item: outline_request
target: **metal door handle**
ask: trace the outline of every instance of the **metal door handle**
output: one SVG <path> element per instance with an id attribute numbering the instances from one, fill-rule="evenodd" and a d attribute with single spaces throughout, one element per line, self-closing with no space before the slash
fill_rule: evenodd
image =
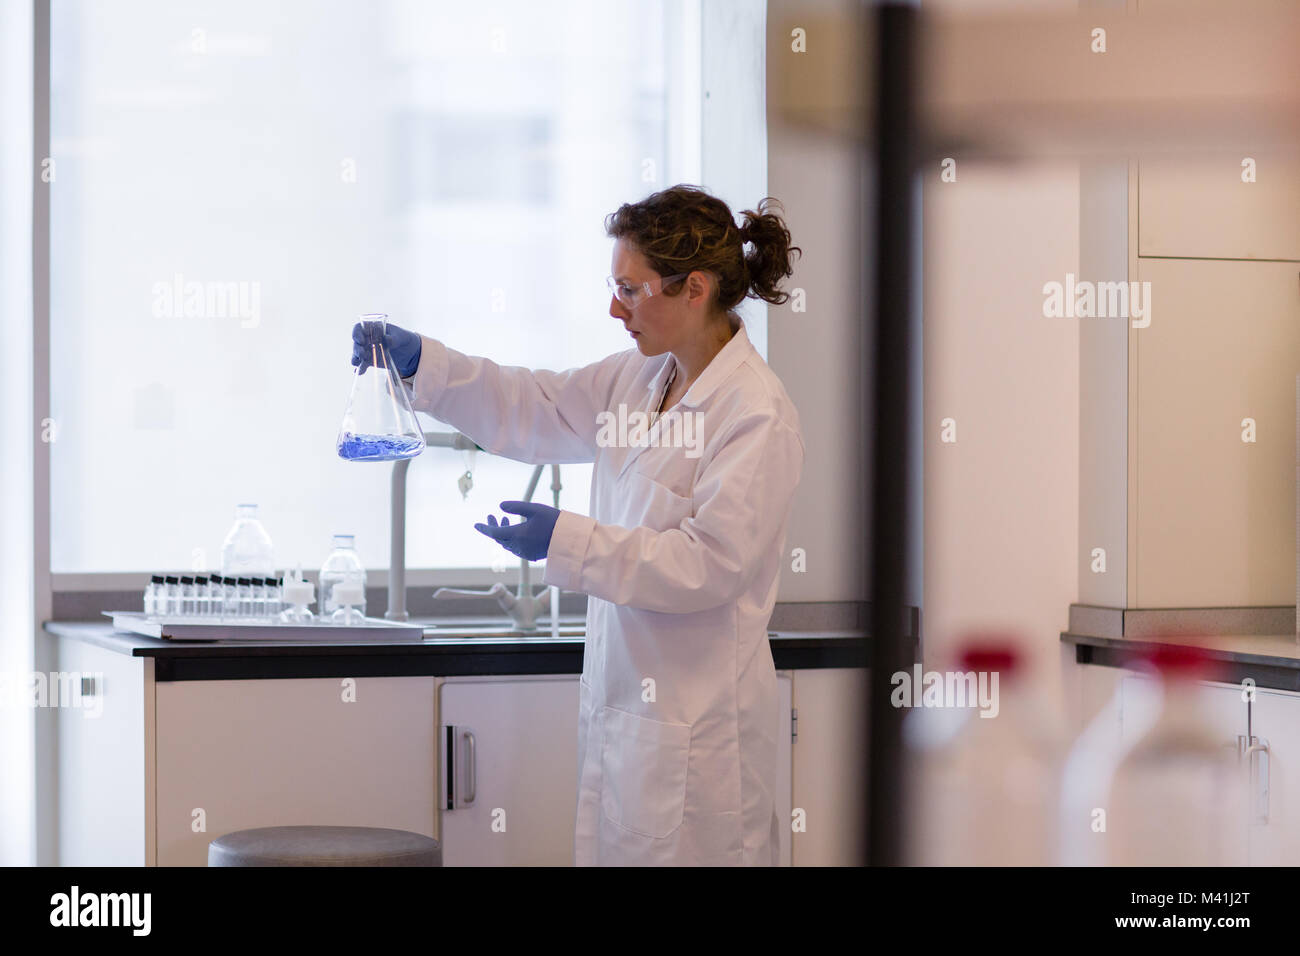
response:
<path id="1" fill-rule="evenodd" d="M 468 791 L 464 798 L 465 805 L 472 804 L 476 795 L 476 744 L 473 732 L 467 729 L 462 733 L 466 743 L 466 775 Z"/>
<path id="2" fill-rule="evenodd" d="M 1254 805 L 1252 814 L 1254 823 L 1265 824 L 1269 823 L 1269 782 L 1270 748 L 1266 739 L 1258 743 L 1254 743 L 1244 749 L 1244 755 L 1249 758 L 1252 753 L 1259 753 L 1263 759 L 1250 758 L 1251 779 L 1251 794 Z"/>

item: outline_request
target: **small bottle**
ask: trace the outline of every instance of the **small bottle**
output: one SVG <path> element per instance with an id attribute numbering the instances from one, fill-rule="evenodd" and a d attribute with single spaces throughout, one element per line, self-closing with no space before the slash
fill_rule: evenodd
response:
<path id="1" fill-rule="evenodd" d="M 315 617 L 308 607 L 315 599 L 314 585 L 309 581 L 302 578 L 301 568 L 297 568 L 292 574 L 286 576 L 284 583 L 283 598 L 284 608 L 279 615 L 279 620 L 283 623 L 310 623 Z"/>
<path id="2" fill-rule="evenodd" d="M 356 626 L 364 623 L 364 613 L 357 608 L 365 606 L 364 593 L 361 585 L 352 581 L 340 581 L 333 586 L 332 598 L 336 608 L 329 617 L 332 624 L 347 626 Z"/>
<path id="3" fill-rule="evenodd" d="M 209 578 L 205 575 L 195 575 L 195 615 L 201 618 L 207 618 L 210 608 L 210 601 L 208 591 Z"/>
<path id="4" fill-rule="evenodd" d="M 236 578 L 237 586 L 237 619 L 249 619 L 252 615 L 252 591 L 251 579 L 247 577 L 240 577 Z"/>
<path id="5" fill-rule="evenodd" d="M 268 601 L 267 613 L 273 620 L 277 619 L 283 607 L 282 597 L 283 591 L 283 576 L 278 576 L 270 579 L 270 593 Z"/>
<path id="6" fill-rule="evenodd" d="M 261 576 L 253 575 L 250 578 L 250 617 L 254 620 L 261 619 L 264 607 L 264 580 Z"/>
<path id="7" fill-rule="evenodd" d="M 164 578 L 160 575 L 152 575 L 150 581 L 147 585 L 144 594 L 144 613 L 146 617 L 153 618 L 159 616 L 158 604 L 165 585 Z"/>
<path id="8" fill-rule="evenodd" d="M 359 616 L 364 617 L 366 606 L 365 591 L 366 573 L 355 547 L 355 537 L 349 534 L 334 534 L 333 539 L 333 548 L 323 564 L 319 579 L 321 617 L 326 617 L 339 608 L 340 603 L 334 592 L 340 584 L 354 586 L 359 594 L 350 592 L 351 606 L 356 608 Z"/>
<path id="9" fill-rule="evenodd" d="M 218 619 L 224 614 L 224 588 L 220 575 L 215 574 L 210 576 L 207 590 L 208 614 L 211 619 Z"/>
<path id="10" fill-rule="evenodd" d="M 180 584 L 178 576 L 165 576 L 164 583 L 164 589 L 161 604 L 158 608 L 159 614 L 166 617 L 174 617 L 179 616 L 180 590 Z"/>
<path id="11" fill-rule="evenodd" d="M 261 583 L 261 603 L 257 609 L 257 615 L 264 620 L 268 620 L 274 617 L 272 606 L 276 600 L 276 578 L 262 578 Z"/>

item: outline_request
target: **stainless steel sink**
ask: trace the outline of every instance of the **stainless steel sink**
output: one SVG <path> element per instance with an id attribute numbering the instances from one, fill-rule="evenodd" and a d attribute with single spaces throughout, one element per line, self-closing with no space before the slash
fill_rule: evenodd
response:
<path id="1" fill-rule="evenodd" d="M 500 623 L 469 624 L 424 618 L 412 618 L 410 623 L 423 625 L 425 638 L 478 639 L 524 638 L 547 639 L 551 638 L 551 629 L 548 623 L 530 631 L 506 628 Z M 562 623 L 559 628 L 559 637 L 567 639 L 584 636 L 586 626 L 580 623 Z"/>

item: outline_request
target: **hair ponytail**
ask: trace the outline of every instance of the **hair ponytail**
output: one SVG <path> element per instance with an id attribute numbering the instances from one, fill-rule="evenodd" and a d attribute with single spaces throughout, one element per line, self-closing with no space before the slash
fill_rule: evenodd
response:
<path id="1" fill-rule="evenodd" d="M 791 236 L 781 217 L 770 209 L 782 209 L 778 201 L 770 197 L 762 199 L 755 210 L 743 211 L 744 223 L 738 228 L 727 204 L 694 185 L 677 185 L 653 194 L 636 203 L 623 205 L 606 219 L 606 232 L 612 238 L 623 238 L 643 254 L 654 271 L 664 276 L 701 270 L 712 273 L 717 279 L 716 307 L 728 312 L 746 298 L 758 298 L 774 304 L 784 304 L 791 296 L 777 288 L 780 280 L 793 274 L 790 254 L 803 252 L 791 243 Z M 679 283 L 676 291 L 663 290 L 666 295 L 679 294 L 685 283 Z"/>

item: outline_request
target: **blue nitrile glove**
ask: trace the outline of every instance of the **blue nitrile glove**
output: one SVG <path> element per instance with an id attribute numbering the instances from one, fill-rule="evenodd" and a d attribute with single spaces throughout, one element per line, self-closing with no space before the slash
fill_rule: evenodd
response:
<path id="1" fill-rule="evenodd" d="M 418 367 L 422 349 L 422 341 L 420 335 L 387 323 L 383 337 L 383 343 L 392 359 L 395 369 L 400 377 L 405 378 L 413 375 Z M 362 322 L 354 324 L 352 339 L 354 344 L 351 364 L 358 367 L 358 375 L 370 367 L 370 350 L 367 339 L 367 332 Z"/>
<path id="2" fill-rule="evenodd" d="M 537 503 L 518 501 L 505 501 L 500 504 L 501 509 L 512 514 L 524 516 L 525 520 L 514 525 L 509 525 L 509 518 L 503 518 L 499 525 L 494 516 L 488 515 L 488 524 L 476 523 L 473 527 L 495 540 L 513 554 L 529 561 L 537 561 L 546 558 L 554 528 L 561 511 L 552 507 Z"/>

